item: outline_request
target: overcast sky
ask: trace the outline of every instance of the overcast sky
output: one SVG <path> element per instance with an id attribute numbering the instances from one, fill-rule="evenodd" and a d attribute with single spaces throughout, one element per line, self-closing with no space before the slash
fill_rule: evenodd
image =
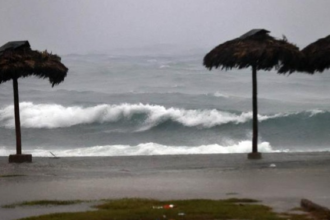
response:
<path id="1" fill-rule="evenodd" d="M 291 41 L 302 47 L 315 40 L 330 34 L 329 22 L 330 18 L 330 0 L 0 0 L 0 45 L 13 40 L 29 40 L 33 49 L 43 50 L 47 49 L 59 54 L 76 53 L 101 52 L 110 51 L 115 48 L 141 47 L 166 44 L 186 48 L 211 48 L 227 40 L 237 37 L 254 28 L 264 28 L 270 30 L 272 35 L 281 38 L 283 33 Z"/>

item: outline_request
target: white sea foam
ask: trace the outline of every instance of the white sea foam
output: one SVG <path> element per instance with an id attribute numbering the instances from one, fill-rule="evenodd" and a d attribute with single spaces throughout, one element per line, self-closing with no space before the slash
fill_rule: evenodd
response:
<path id="1" fill-rule="evenodd" d="M 213 96 L 216 97 L 229 98 L 229 95 L 224 94 L 217 91 L 218 92 L 213 93 Z"/>
<path id="2" fill-rule="evenodd" d="M 47 157 L 52 156 L 50 152 L 60 157 L 85 156 L 122 156 L 145 155 L 166 155 L 189 154 L 218 154 L 241 153 L 246 153 L 251 152 L 251 148 L 252 144 L 251 141 L 242 141 L 237 143 L 230 146 L 224 146 L 216 144 L 204 145 L 191 147 L 189 146 L 168 146 L 155 143 L 142 143 L 135 146 L 123 145 L 118 145 L 96 146 L 83 148 L 67 149 L 45 149 L 25 150 L 25 153 L 30 153 L 36 156 Z M 275 152 L 281 152 L 273 149 L 268 142 L 261 142 L 258 147 L 260 152 L 268 153 Z M 15 152 L 10 151 L 3 147 L 4 148 L 0 148 L 0 155 L 5 156 Z"/>
<path id="3" fill-rule="evenodd" d="M 318 114 L 324 113 L 325 111 L 318 109 L 313 109 L 315 110 L 310 110 L 309 113 L 310 113 L 310 117 L 312 117 Z"/>
<path id="4" fill-rule="evenodd" d="M 130 120 L 134 115 L 141 114 L 145 116 L 145 119 L 141 119 L 139 131 L 147 130 L 163 122 L 170 120 L 181 124 L 188 127 L 199 127 L 208 128 L 228 123 L 244 123 L 252 119 L 252 112 L 245 112 L 238 114 L 211 109 L 201 110 L 189 110 L 177 108 L 165 108 L 164 106 L 144 104 L 130 104 L 110 105 L 104 104 L 91 107 L 87 107 L 71 106 L 67 107 L 56 104 L 34 104 L 31 102 L 22 102 L 20 104 L 21 126 L 27 128 L 55 128 L 68 127 L 81 124 L 85 124 L 110 122 L 115 122 L 121 120 Z M 13 104 L 0 110 L 0 125 L 9 128 L 14 128 L 14 115 Z M 265 115 L 258 115 L 260 121 L 282 116 L 279 114 L 269 116 Z"/>

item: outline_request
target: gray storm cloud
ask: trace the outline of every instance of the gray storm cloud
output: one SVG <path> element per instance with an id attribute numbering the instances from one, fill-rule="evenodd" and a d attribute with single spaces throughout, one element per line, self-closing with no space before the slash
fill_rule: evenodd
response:
<path id="1" fill-rule="evenodd" d="M 330 0 L 278 0 L 274 1 L 254 0 L 233 0 L 229 1 L 221 0 L 116 0 L 81 0 L 77 1 L 57 0 L 2 0 L 0 4 L 0 45 L 12 40 L 29 40 L 34 49 L 47 49 L 60 54 L 108 51 L 114 49 L 149 46 L 154 45 L 172 45 L 184 48 L 210 48 L 222 42 L 238 36 L 253 28 L 265 28 L 271 31 L 272 36 L 281 37 L 284 33 L 290 41 L 295 43 L 299 46 L 304 46 L 317 39 L 330 34 L 327 24 L 330 19 L 328 11 L 330 4 Z"/>

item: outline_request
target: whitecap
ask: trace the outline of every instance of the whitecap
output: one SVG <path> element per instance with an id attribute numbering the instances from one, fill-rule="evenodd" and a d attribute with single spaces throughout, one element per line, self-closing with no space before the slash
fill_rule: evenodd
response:
<path id="1" fill-rule="evenodd" d="M 131 120 L 134 115 L 145 115 L 143 121 L 137 122 L 139 127 L 138 131 L 142 131 L 147 130 L 167 121 L 172 121 L 188 127 L 196 127 L 209 128 L 229 123 L 237 124 L 246 122 L 252 119 L 252 112 L 233 113 L 214 109 L 195 110 L 191 109 L 173 108 L 175 107 L 168 108 L 159 105 L 141 104 L 125 104 L 113 105 L 103 104 L 90 107 L 72 106 L 64 106 L 56 104 L 35 104 L 31 102 L 22 102 L 20 104 L 21 126 L 27 128 L 54 128 L 69 127 L 81 124 L 102 123 L 110 123 L 122 120 Z M 9 128 L 14 128 L 14 107 L 11 105 L 0 110 L 0 125 Z M 276 114 L 274 115 L 258 115 L 259 121 L 263 121 L 272 118 L 281 117 L 283 114 Z"/>
<path id="2" fill-rule="evenodd" d="M 116 145 L 94 146 L 83 148 L 61 149 L 43 149 L 25 150 L 25 153 L 30 153 L 35 156 L 46 157 L 51 157 L 51 152 L 55 155 L 59 157 L 91 156 L 126 156 L 149 155 L 174 155 L 205 154 L 224 154 L 243 153 L 247 153 L 251 152 L 251 148 L 252 144 L 251 141 L 241 141 L 231 145 L 224 145 L 214 144 L 195 146 L 170 146 L 154 143 L 142 143 L 134 146 L 128 145 Z M 271 145 L 267 142 L 261 142 L 258 147 L 260 152 L 267 153 L 278 152 L 282 151 L 272 149 Z M 0 155 L 7 155 L 13 152 L 0 148 Z"/>

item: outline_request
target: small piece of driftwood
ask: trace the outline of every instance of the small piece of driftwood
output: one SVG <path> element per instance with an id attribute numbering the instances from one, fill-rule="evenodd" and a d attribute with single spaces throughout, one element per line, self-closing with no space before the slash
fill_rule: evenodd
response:
<path id="1" fill-rule="evenodd" d="M 60 158 L 53 153 L 51 151 L 50 153 L 53 157 L 54 159 L 58 159 Z"/>

